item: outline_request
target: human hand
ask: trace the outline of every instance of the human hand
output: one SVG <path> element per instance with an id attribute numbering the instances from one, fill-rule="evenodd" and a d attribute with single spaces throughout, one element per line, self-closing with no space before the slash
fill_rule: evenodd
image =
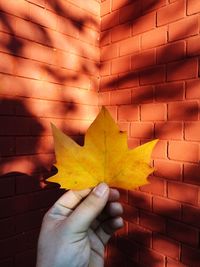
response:
<path id="1" fill-rule="evenodd" d="M 119 192 L 115 189 L 110 189 L 105 183 L 101 183 L 92 190 L 88 189 L 77 191 L 70 190 L 63 195 L 44 216 L 38 243 L 37 267 L 104 267 L 104 249 L 106 244 L 111 236 L 115 231 L 123 226 L 123 221 L 120 216 L 123 211 L 121 204 L 116 202 L 119 198 Z"/>

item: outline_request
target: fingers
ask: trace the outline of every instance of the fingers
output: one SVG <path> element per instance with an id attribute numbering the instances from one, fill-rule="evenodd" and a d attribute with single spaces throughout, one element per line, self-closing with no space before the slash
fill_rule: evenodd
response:
<path id="1" fill-rule="evenodd" d="M 124 226 L 123 219 L 120 217 L 116 217 L 106 221 L 99 226 L 96 231 L 95 231 L 98 236 L 101 240 L 104 245 L 106 244 L 114 232 L 119 229 L 123 227 Z"/>
<path id="2" fill-rule="evenodd" d="M 60 197 L 52 207 L 47 213 L 47 216 L 50 216 L 54 218 L 64 217 L 69 216 L 79 203 L 90 193 L 92 189 L 86 189 L 84 190 L 80 190 L 78 191 L 74 190 L 70 190 L 68 191 Z M 118 197 L 120 196 L 118 190 L 114 189 L 110 189 L 109 192 L 109 201 L 114 201 L 120 198 Z"/>
<path id="3" fill-rule="evenodd" d="M 112 201 L 116 201 L 120 198 L 120 194 L 118 190 L 116 189 L 110 188 L 109 197 L 109 199 L 107 200 Z"/>
<path id="4" fill-rule="evenodd" d="M 99 185 L 95 187 L 93 191 L 86 197 L 67 219 L 67 223 L 70 230 L 70 231 L 77 232 L 82 232 L 87 231 L 87 230 L 90 226 L 92 222 L 101 212 L 104 208 L 108 200 L 109 196 L 109 189 L 108 185 L 104 183 L 100 183 Z"/>
<path id="5" fill-rule="evenodd" d="M 94 221 L 91 226 L 93 230 L 96 230 L 100 224 L 109 219 L 114 218 L 112 217 L 117 217 L 123 214 L 123 208 L 121 203 L 117 202 L 108 202 L 102 213 L 96 218 L 98 219 Z"/>
<path id="6" fill-rule="evenodd" d="M 59 198 L 48 212 L 47 214 L 54 217 L 62 216 L 65 217 L 69 215 L 72 211 L 81 201 L 84 198 L 91 192 L 91 189 L 84 189 L 86 190 L 76 191 L 70 190 L 68 191 Z"/>

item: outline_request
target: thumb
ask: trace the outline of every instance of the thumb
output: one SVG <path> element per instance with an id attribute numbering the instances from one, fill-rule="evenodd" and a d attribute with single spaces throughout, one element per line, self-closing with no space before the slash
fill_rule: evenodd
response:
<path id="1" fill-rule="evenodd" d="M 105 183 L 101 183 L 97 186 L 93 189 L 93 190 L 80 204 L 71 214 L 67 219 L 67 224 L 71 231 L 74 232 L 82 232 L 87 231 L 93 221 L 101 212 L 105 206 L 108 200 L 109 194 L 109 188 L 107 184 Z"/>

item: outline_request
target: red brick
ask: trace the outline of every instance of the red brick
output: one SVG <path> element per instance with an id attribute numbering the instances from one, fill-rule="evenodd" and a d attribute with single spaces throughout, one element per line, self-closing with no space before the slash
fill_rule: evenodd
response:
<path id="1" fill-rule="evenodd" d="M 127 57 L 121 57 L 112 61 L 111 73 L 114 74 L 116 74 L 126 72 L 130 70 L 131 61 L 129 56 L 125 56 Z"/>
<path id="2" fill-rule="evenodd" d="M 13 258 L 8 258 L 10 259 L 7 259 L 0 261 L 0 266 L 9 267 L 13 267 Z"/>
<path id="3" fill-rule="evenodd" d="M 40 210 L 36 210 L 38 211 L 34 211 L 23 214 L 16 216 L 15 221 L 15 227 L 16 233 L 18 233 L 28 231 L 32 229 L 41 227 L 42 219 L 44 215 Z"/>
<path id="4" fill-rule="evenodd" d="M 131 65 L 132 69 L 139 69 L 141 68 L 150 66 L 155 64 L 156 60 L 155 53 L 155 49 L 150 49 L 152 50 L 148 50 L 144 52 L 142 52 L 132 56 L 131 59 Z"/>
<path id="5" fill-rule="evenodd" d="M 195 249 L 190 247 L 184 246 L 183 245 L 182 250 L 181 259 L 183 263 L 187 264 L 186 266 L 193 264 L 192 265 L 192 266 L 197 267 L 198 267 L 200 260 L 200 256 L 199 249 Z"/>
<path id="6" fill-rule="evenodd" d="M 17 58 L 13 56 L 13 57 L 7 54 L 1 53 L 0 54 L 1 59 L 0 64 L 0 72 L 4 73 L 13 74 L 14 72 L 14 66 L 16 61 L 18 61 L 18 59 Z M 6 61 L 6 65 L 5 63 Z"/>
<path id="7" fill-rule="evenodd" d="M 106 46 L 101 49 L 101 61 L 110 60 L 108 59 L 116 58 L 118 55 L 118 46 L 117 44 L 114 44 Z"/>
<path id="8" fill-rule="evenodd" d="M 151 84 L 160 83 L 165 81 L 166 75 L 165 70 L 165 66 L 154 66 L 156 67 L 149 68 L 142 71 L 141 70 L 140 77 L 140 81 L 142 85 Z"/>
<path id="9" fill-rule="evenodd" d="M 106 106 L 106 107 L 112 116 L 115 121 L 117 121 L 117 107 L 115 106 Z"/>
<path id="10" fill-rule="evenodd" d="M 149 193 L 156 195 L 164 195 L 165 193 L 165 183 L 163 179 L 160 179 L 156 177 L 150 176 L 148 179 L 149 184 L 142 186 L 140 188 L 141 191 Z"/>
<path id="11" fill-rule="evenodd" d="M 109 30 L 105 31 L 100 32 L 100 46 L 101 50 L 103 46 L 104 47 L 106 45 L 107 45 L 111 43 L 111 31 Z"/>
<path id="12" fill-rule="evenodd" d="M 40 6 L 45 7 L 45 0 L 29 0 L 29 2 L 33 3 Z"/>
<path id="13" fill-rule="evenodd" d="M 124 104 L 130 104 L 131 102 L 131 91 L 129 90 L 115 90 L 117 91 L 112 91 L 110 94 L 110 103 L 111 105 Z"/>
<path id="14" fill-rule="evenodd" d="M 101 77 L 100 84 L 100 90 L 101 92 L 106 91 L 110 91 L 112 89 L 116 89 L 118 86 L 118 79 L 117 75 L 113 75 L 111 76 L 111 75 L 109 76 Z"/>
<path id="15" fill-rule="evenodd" d="M 131 3 L 131 0 L 113 0 L 112 3 L 112 10 L 114 10 L 119 9 L 128 4 Z"/>
<path id="16" fill-rule="evenodd" d="M 139 77 L 137 72 L 127 72 L 129 73 L 119 74 L 118 81 L 118 88 L 124 88 L 135 87 L 139 85 Z"/>
<path id="17" fill-rule="evenodd" d="M 186 98 L 191 99 L 199 99 L 200 97 L 200 89 L 199 91 L 200 85 L 200 80 L 198 79 L 194 80 L 188 81 L 186 83 Z"/>
<path id="18" fill-rule="evenodd" d="M 173 221 L 168 221 L 167 226 L 167 232 L 170 237 L 178 241 L 188 244 L 192 246 L 197 246 L 198 244 L 198 230 L 195 229 L 184 224 Z"/>
<path id="19" fill-rule="evenodd" d="M 124 24 L 122 24 L 113 28 L 112 29 L 111 34 L 111 38 L 112 42 L 114 42 L 125 39 L 129 37 L 130 37 L 131 33 L 131 31 L 130 24 L 128 23 Z"/>
<path id="20" fill-rule="evenodd" d="M 118 190 L 120 194 L 120 201 L 122 201 L 124 203 L 128 203 L 128 190 L 120 188 L 118 188 Z"/>
<path id="21" fill-rule="evenodd" d="M 37 246 L 37 242 L 39 234 L 39 230 L 41 229 L 36 229 L 38 230 L 33 230 L 29 232 L 26 232 L 16 236 L 15 244 L 16 252 L 22 252 L 36 247 Z"/>
<path id="22" fill-rule="evenodd" d="M 155 95 L 156 101 L 161 102 L 165 102 L 179 100 L 183 100 L 184 96 L 184 83 L 182 82 L 178 82 L 174 83 L 169 83 L 158 85 L 156 85 L 155 90 Z"/>
<path id="23" fill-rule="evenodd" d="M 119 41 L 119 46 L 120 56 L 121 56 L 134 53 L 139 51 L 140 39 L 138 36 L 133 36 L 135 37 L 128 38 L 120 42 Z"/>
<path id="24" fill-rule="evenodd" d="M 15 222 L 13 217 L 9 217 L 11 218 L 1 219 L 0 222 L 0 237 L 1 239 L 11 236 L 15 234 Z"/>
<path id="25" fill-rule="evenodd" d="M 200 12 L 200 6 L 198 2 L 199 1 L 193 0 L 188 0 L 187 3 L 187 14 L 189 15 L 193 14 L 198 13 Z"/>
<path id="26" fill-rule="evenodd" d="M 120 251 L 122 251 L 129 257 L 134 260 L 138 261 L 139 246 L 135 243 L 129 241 L 129 240 L 122 237 L 119 239 L 117 239 L 117 247 L 118 247 Z M 130 267 L 133 265 L 128 266 L 126 267 Z"/>
<path id="27" fill-rule="evenodd" d="M 37 174 L 35 175 L 30 176 L 26 175 L 18 175 L 15 177 L 16 181 L 16 194 L 21 194 L 31 192 L 37 191 L 41 190 L 40 183 L 41 175 Z"/>
<path id="28" fill-rule="evenodd" d="M 101 17 L 109 13 L 110 13 L 111 9 L 111 1 L 109 0 L 105 0 L 107 1 L 101 2 L 100 7 L 100 13 Z"/>
<path id="29" fill-rule="evenodd" d="M 153 249 L 154 249 L 162 254 L 163 254 L 170 257 L 178 260 L 179 259 L 179 255 L 180 247 L 179 243 L 172 240 L 173 239 L 168 238 L 163 235 L 161 235 L 156 233 L 154 234 L 153 235 Z"/>
<path id="30" fill-rule="evenodd" d="M 200 55 L 200 38 L 198 35 L 197 37 L 190 39 L 187 41 L 187 55 L 190 56 L 196 56 Z"/>
<path id="31" fill-rule="evenodd" d="M 185 57 L 186 53 L 186 45 L 184 41 L 179 41 L 181 42 L 178 42 L 170 44 L 163 46 L 157 48 L 157 61 L 159 64 L 182 59 Z"/>
<path id="32" fill-rule="evenodd" d="M 167 41 L 167 32 L 166 27 L 160 27 L 162 28 L 158 28 L 154 29 L 142 34 L 141 45 L 142 49 L 146 49 L 159 46 L 165 44 Z M 151 37 L 153 36 L 154 38 Z"/>
<path id="33" fill-rule="evenodd" d="M 13 0 L 8 0 L 10 1 L 1 1 L 0 6 L 1 10 L 2 10 L 7 13 L 10 14 L 20 17 L 25 18 L 29 12 L 30 4 L 26 2 L 23 1 L 17 2 Z M 38 2 L 40 1 L 42 2 L 44 0 L 38 0 Z M 35 0 L 36 3 L 37 0 Z"/>
<path id="34" fill-rule="evenodd" d="M 180 19 L 184 17 L 186 13 L 185 8 L 186 10 L 186 1 L 184 0 L 179 0 L 181 1 L 177 1 L 158 10 L 157 15 L 157 22 L 158 26 L 162 25 L 167 24 Z"/>
<path id="35" fill-rule="evenodd" d="M 142 248 L 142 250 L 140 252 L 140 264 L 144 267 L 148 266 L 149 267 L 164 267 L 165 265 L 165 259 L 164 255 L 162 255 L 158 253 L 154 250 L 153 250 Z"/>
<path id="36" fill-rule="evenodd" d="M 32 134 L 30 132 L 30 128 L 31 122 L 33 126 L 37 127 L 39 133 L 41 131 L 41 127 L 39 123 L 34 120 L 29 118 L 15 117 L 5 117 L 1 116 L 0 119 L 1 126 L 2 125 L 4 125 L 4 127 L 1 127 L 0 130 L 0 135 L 19 135 L 23 134 L 26 135 Z"/>
<path id="37" fill-rule="evenodd" d="M 168 64 L 167 71 L 167 81 L 180 80 L 184 79 L 183 80 L 192 78 L 196 78 L 198 75 L 198 63 L 197 59 L 193 58 L 195 59 L 189 59 L 182 61 L 177 62 Z"/>
<path id="38" fill-rule="evenodd" d="M 130 138 L 128 140 L 128 147 L 131 149 L 135 148 L 140 145 L 140 143 L 138 139 Z"/>
<path id="39" fill-rule="evenodd" d="M 199 158 L 198 159 L 199 153 L 199 148 L 198 144 L 193 143 L 189 142 L 171 141 L 169 143 L 169 149 L 168 151 L 169 159 L 192 162 L 198 162 Z"/>
<path id="40" fill-rule="evenodd" d="M 53 153 L 54 149 L 53 148 L 53 138 L 51 137 L 42 137 L 38 138 L 32 137 L 17 137 L 16 140 L 16 154 L 18 155 L 26 154 L 30 154 L 49 153 Z"/>
<path id="41" fill-rule="evenodd" d="M 122 217 L 123 215 L 123 219 L 129 222 L 134 222 L 136 223 L 138 221 L 139 215 L 138 209 L 127 204 L 123 204 L 123 207 L 124 211 Z"/>
<path id="42" fill-rule="evenodd" d="M 198 34 L 199 28 L 198 23 L 198 19 L 196 16 L 192 16 L 192 17 L 185 18 L 177 22 L 169 24 L 169 41 L 172 41 L 181 39 L 194 35 Z"/>
<path id="43" fill-rule="evenodd" d="M 56 26 L 56 30 L 67 35 L 71 36 L 75 38 L 79 38 L 80 37 L 80 33 L 78 27 L 78 25 L 74 24 L 72 24 L 70 19 L 65 18 L 61 16 L 58 16 L 58 19 L 54 18 L 51 19 L 53 19 L 55 24 L 56 24 L 57 21 L 57 23 L 58 24 L 54 26 L 54 27 L 51 27 L 55 29 L 55 27 Z M 85 31 L 87 30 L 85 29 L 84 29 Z"/>
<path id="44" fill-rule="evenodd" d="M 135 35 L 140 34 L 147 31 L 152 30 L 156 25 L 156 16 L 155 12 L 153 12 L 146 15 L 142 16 L 141 15 L 138 19 L 134 20 L 132 28 L 132 34 Z"/>
<path id="45" fill-rule="evenodd" d="M 39 80 L 44 76 L 44 71 L 42 69 L 42 65 L 41 67 L 40 63 L 30 60 L 24 59 L 19 59 L 15 62 L 15 66 L 14 71 L 15 75 L 22 76 L 22 77 L 31 78 Z"/>
<path id="46" fill-rule="evenodd" d="M 116 238 L 127 238 L 128 236 L 128 222 L 124 220 L 124 227 L 120 229 L 116 232 Z"/>
<path id="47" fill-rule="evenodd" d="M 190 183 L 199 185 L 200 183 L 200 166 L 196 164 L 184 164 L 184 181 Z"/>
<path id="48" fill-rule="evenodd" d="M 107 76 L 111 74 L 111 62 L 109 61 L 105 62 L 101 62 L 100 67 L 100 72 L 101 78 L 103 76 Z"/>
<path id="49" fill-rule="evenodd" d="M 132 91 L 132 103 L 139 103 L 137 104 L 144 103 L 152 103 L 154 98 L 154 90 L 153 86 L 141 86 L 137 88 L 134 88 Z"/>
<path id="50" fill-rule="evenodd" d="M 139 119 L 139 113 L 138 106 L 136 105 L 122 105 L 124 106 L 120 106 L 118 110 L 118 119 L 121 121 L 134 121 Z"/>
<path id="51" fill-rule="evenodd" d="M 57 14 L 55 14 L 42 7 L 35 5 L 30 5 L 30 13 L 29 18 L 32 22 L 43 26 L 51 29 L 56 30 L 58 29 L 58 18 Z M 60 28 L 59 26 L 59 30 L 60 32 Z M 70 30 L 69 31 L 70 33 Z"/>
<path id="52" fill-rule="evenodd" d="M 153 124 L 151 123 L 137 122 L 139 123 L 131 123 L 131 137 L 142 138 L 147 139 L 151 139 L 153 136 Z"/>
<path id="53" fill-rule="evenodd" d="M 121 121 L 123 122 L 118 122 L 118 124 L 120 131 L 125 132 L 127 132 L 127 135 L 129 133 L 129 129 L 130 123 L 129 122 L 125 122 Z"/>
<path id="54" fill-rule="evenodd" d="M 178 202 L 171 200 L 163 198 L 158 197 L 154 197 L 153 200 L 153 212 L 154 212 L 160 215 L 176 219 L 180 219 L 181 217 L 181 204 Z"/>
<path id="55" fill-rule="evenodd" d="M 12 216 L 14 213 L 13 202 L 13 198 L 2 198 L 4 199 L 0 199 L 0 207 L 1 211 L 0 218 L 9 217 L 7 216 Z"/>
<path id="56" fill-rule="evenodd" d="M 152 198 L 150 195 L 143 193 L 139 191 L 129 191 L 129 204 L 135 207 L 145 210 L 151 210 L 152 202 L 151 204 Z"/>
<path id="57" fill-rule="evenodd" d="M 143 212 L 140 212 L 140 224 L 144 227 L 151 230 L 151 231 L 164 233 L 165 232 L 166 224 L 165 219 L 162 217 L 153 213 L 149 213 L 145 212 L 141 211 Z"/>
<path id="58" fill-rule="evenodd" d="M 159 140 L 159 141 L 156 145 L 156 146 L 153 150 L 152 154 L 152 158 L 154 159 L 158 158 L 159 159 L 167 159 L 167 145 L 168 147 L 167 141 L 165 141 Z"/>
<path id="59" fill-rule="evenodd" d="M 170 267 L 187 267 L 187 266 L 177 261 L 173 260 L 169 258 L 167 260 L 167 265 L 165 266 Z"/>
<path id="60" fill-rule="evenodd" d="M 145 104 L 141 105 L 141 117 L 142 121 L 150 121 L 154 120 L 158 121 L 161 120 L 165 120 L 166 118 L 166 105 L 164 104 Z"/>
<path id="61" fill-rule="evenodd" d="M 110 103 L 110 92 L 99 92 L 99 105 L 109 105 Z"/>
<path id="62" fill-rule="evenodd" d="M 0 251 L 1 249 L 0 259 L 3 259 L 3 257 L 5 261 L 5 258 L 12 257 L 13 253 L 14 255 L 15 247 L 15 238 L 10 238 L 8 239 L 0 240 Z"/>
<path id="63" fill-rule="evenodd" d="M 170 103 L 168 107 L 168 118 L 169 120 L 184 121 L 191 121 L 198 120 L 198 103 L 194 101 L 192 102 L 187 101 L 183 102 Z"/>
<path id="64" fill-rule="evenodd" d="M 15 191 L 15 178 L 11 176 L 11 177 L 8 176 L 4 176 L 0 178 L 0 197 L 6 197 L 14 195 Z"/>
<path id="65" fill-rule="evenodd" d="M 1 156 L 5 156 L 14 155 L 15 153 L 15 139 L 12 137 L 0 137 L 0 144 L 1 150 L 0 148 Z"/>
<path id="66" fill-rule="evenodd" d="M 36 264 L 36 255 L 37 257 L 36 252 L 37 252 L 36 249 L 32 249 L 21 253 L 16 254 L 15 261 L 16 266 L 24 267 L 28 266 L 30 267 L 34 267 Z"/>
<path id="67" fill-rule="evenodd" d="M 182 175 L 182 168 L 181 163 L 174 162 L 167 160 L 155 160 L 154 164 L 155 170 L 155 175 L 161 177 L 174 180 L 180 180 Z"/>
<path id="68" fill-rule="evenodd" d="M 187 140 L 196 141 L 200 141 L 200 134 L 199 136 L 200 128 L 200 122 L 186 122 L 185 125 L 185 139 Z"/>
<path id="69" fill-rule="evenodd" d="M 182 209 L 183 213 L 182 214 L 182 218 L 183 222 L 188 223 L 186 224 L 193 225 L 199 227 L 200 227 L 200 209 L 196 207 L 187 205 L 183 205 Z"/>
<path id="70" fill-rule="evenodd" d="M 115 26 L 119 24 L 119 11 L 117 10 L 113 12 L 104 16 L 103 18 L 102 16 L 101 25 L 101 31 L 102 31 L 113 28 Z"/>
<path id="71" fill-rule="evenodd" d="M 119 12 L 120 23 L 124 23 L 125 22 L 134 20 L 134 19 L 139 17 L 141 14 L 141 1 L 135 1 L 135 2 L 129 5 L 122 7 Z"/>
<path id="72" fill-rule="evenodd" d="M 148 2 L 144 0 L 142 0 L 142 5 L 143 13 L 146 13 L 152 10 L 157 9 L 161 7 L 166 5 L 166 1 L 164 0 L 158 0 L 160 1 L 153 0 L 149 0 Z"/>
<path id="73" fill-rule="evenodd" d="M 198 201 L 198 188 L 195 186 L 190 185 L 181 183 L 168 182 L 168 197 L 175 200 L 191 204 L 196 205 Z"/>
<path id="74" fill-rule="evenodd" d="M 136 224 L 130 223 L 129 224 L 128 233 L 130 242 L 131 241 L 135 241 L 140 243 L 148 247 L 150 246 L 151 242 L 151 235 L 152 235 L 150 230 L 147 230 L 147 229 Z"/>

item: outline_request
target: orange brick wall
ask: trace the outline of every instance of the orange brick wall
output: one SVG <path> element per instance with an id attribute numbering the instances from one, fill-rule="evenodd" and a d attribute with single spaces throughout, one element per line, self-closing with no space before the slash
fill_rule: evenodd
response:
<path id="1" fill-rule="evenodd" d="M 100 5 L 98 1 L 92 0 L 82 1 L 68 0 L 56 0 L 52 1 L 38 0 L 0 0 L 0 146 L 0 263 L 1 267 L 35 267 L 35 250 L 42 217 L 45 211 L 58 197 L 63 192 L 56 186 L 45 186 L 43 179 L 50 175 L 48 169 L 54 161 L 53 146 L 50 124 L 52 122 L 82 143 L 82 136 L 85 131 L 98 112 L 98 99 L 97 95 L 99 76 L 99 18 Z"/>
<path id="2" fill-rule="evenodd" d="M 52 122 L 79 142 L 83 143 L 83 134 L 97 114 L 99 105 L 106 105 L 122 129 L 128 132 L 130 148 L 158 137 L 160 140 L 153 154 L 152 163 L 157 171 L 150 178 L 151 183 L 134 191 L 121 190 L 122 200 L 124 204 L 126 226 L 111 239 L 106 251 L 106 267 L 122 266 L 161 267 L 199 267 L 200 257 L 199 239 L 200 217 L 200 201 L 199 197 L 200 173 L 200 151 L 199 147 L 200 135 L 200 115 L 199 111 L 200 97 L 199 63 L 200 49 L 200 5 L 198 0 L 103 0 L 27 0 L 0 0 L 0 167 L 0 267 L 34 267 L 37 239 L 43 214 L 63 192 L 58 186 L 46 185 L 43 180 L 56 170 L 50 168 L 54 160 L 50 122 Z"/>
<path id="3" fill-rule="evenodd" d="M 119 232 L 112 240 L 107 249 L 107 267 L 121 266 L 164 267 L 192 267 L 200 266 L 199 230 L 200 226 L 200 193 L 199 189 L 200 181 L 200 120 L 200 91 L 199 68 L 200 44 L 200 2 L 195 0 L 140 0 L 136 1 L 124 0 L 101 0 L 101 30 L 100 49 L 101 55 L 99 104 L 107 106 L 122 129 L 128 132 L 130 148 L 156 138 L 160 140 L 153 154 L 152 164 L 155 168 L 155 172 L 149 179 L 151 183 L 134 191 L 122 191 L 122 199 L 124 203 L 126 227 Z"/>

